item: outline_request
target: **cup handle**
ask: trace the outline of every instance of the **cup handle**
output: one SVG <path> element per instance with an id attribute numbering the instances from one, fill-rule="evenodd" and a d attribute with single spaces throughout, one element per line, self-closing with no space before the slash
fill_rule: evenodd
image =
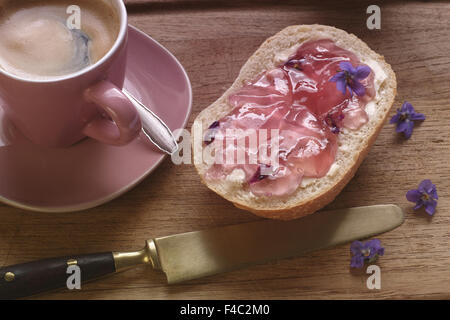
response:
<path id="1" fill-rule="evenodd" d="M 85 90 L 84 96 L 87 101 L 95 104 L 105 111 L 113 121 L 100 116 L 95 118 L 84 127 L 83 134 L 103 143 L 119 146 L 127 144 L 137 137 L 141 129 L 141 121 L 138 113 L 135 107 L 117 86 L 107 81 L 102 81 Z"/>

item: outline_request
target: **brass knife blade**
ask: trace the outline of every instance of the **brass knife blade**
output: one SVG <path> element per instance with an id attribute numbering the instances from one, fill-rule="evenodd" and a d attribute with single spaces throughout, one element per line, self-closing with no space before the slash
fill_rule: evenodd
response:
<path id="1" fill-rule="evenodd" d="M 155 267 L 161 269 L 166 274 L 169 284 L 172 284 L 233 270 L 278 259 L 298 256 L 311 251 L 334 246 L 352 241 L 366 238 L 389 231 L 401 225 L 404 220 L 403 210 L 395 205 L 375 205 L 330 211 L 318 212 L 300 219 L 292 221 L 282 221 L 266 220 L 255 222 L 169 236 L 150 240 L 156 246 L 156 254 L 158 261 L 154 263 Z"/>

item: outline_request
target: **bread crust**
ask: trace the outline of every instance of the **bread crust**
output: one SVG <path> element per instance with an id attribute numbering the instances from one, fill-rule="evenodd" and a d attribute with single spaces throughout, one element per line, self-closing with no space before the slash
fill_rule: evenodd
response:
<path id="1" fill-rule="evenodd" d="M 282 220 L 290 220 L 299 218 L 316 211 L 332 202 L 354 175 L 375 141 L 387 118 L 395 98 L 397 85 L 395 74 L 389 64 L 385 62 L 384 57 L 374 52 L 361 40 L 354 35 L 333 27 L 320 25 L 302 25 L 288 27 L 266 40 L 244 65 L 232 86 L 216 101 L 200 113 L 195 120 L 193 126 L 201 124 L 205 129 L 214 120 L 218 119 L 227 114 L 233 108 L 227 104 L 227 99 L 230 93 L 242 86 L 245 81 L 251 80 L 260 72 L 275 66 L 274 57 L 277 52 L 287 49 L 287 45 L 307 41 L 319 37 L 332 39 L 340 46 L 361 56 L 367 56 L 379 63 L 387 76 L 383 84 L 382 96 L 377 104 L 377 117 L 370 123 L 370 127 L 364 129 L 368 135 L 362 138 L 352 159 L 346 159 L 345 166 L 335 180 L 327 178 L 324 186 L 317 192 L 312 192 L 312 196 L 305 199 L 289 199 L 285 202 L 281 199 L 270 199 L 254 196 L 250 199 L 225 191 L 220 187 L 220 183 L 205 180 L 204 175 L 206 168 L 203 164 L 194 163 L 203 184 L 216 193 L 231 202 L 237 207 L 251 212 L 261 217 Z M 295 198 L 303 191 L 298 188 Z M 192 130 L 192 137 L 195 142 L 195 130 Z M 242 189 L 240 193 L 246 193 Z"/>

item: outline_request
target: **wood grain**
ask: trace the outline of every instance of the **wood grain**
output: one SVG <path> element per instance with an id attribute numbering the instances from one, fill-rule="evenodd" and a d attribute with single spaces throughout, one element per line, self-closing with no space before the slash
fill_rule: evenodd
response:
<path id="1" fill-rule="evenodd" d="M 317 23 L 332 25 L 356 34 L 378 52 L 393 66 L 398 78 L 398 92 L 395 109 L 405 100 L 411 102 L 418 111 L 426 114 L 427 120 L 417 127 L 408 142 L 397 136 L 392 125 L 386 124 L 371 151 L 352 181 L 328 208 L 338 208 L 386 203 L 396 203 L 406 211 L 407 219 L 401 227 L 379 237 L 387 252 L 379 261 L 382 273 L 382 290 L 368 290 L 365 284 L 367 277 L 364 272 L 351 272 L 349 268 L 349 245 L 312 253 L 303 257 L 285 260 L 173 286 L 167 286 L 163 275 L 143 267 L 109 277 L 101 281 L 87 284 L 78 292 L 60 291 L 35 297 L 39 299 L 230 299 L 301 299 L 348 298 L 353 299 L 410 298 L 450 298 L 450 252 L 449 248 L 450 230 L 450 55 L 450 4 L 445 2 L 393 1 L 378 2 L 382 10 L 382 29 L 370 32 L 365 25 L 367 2 L 361 1 L 254 2 L 246 1 L 193 1 L 165 0 L 155 1 L 129 0 L 130 23 L 140 28 L 172 51 L 185 67 L 191 79 L 194 92 L 194 110 L 189 126 L 198 112 L 211 103 L 230 85 L 244 62 L 266 38 L 288 25 Z M 253 215 L 237 209 L 205 188 L 200 182 L 192 166 L 175 166 L 167 159 L 154 173 L 132 191 L 108 204 L 84 212 L 65 214 L 47 214 L 28 212 L 0 204 L 0 266 L 57 256 L 114 250 L 132 250 L 140 248 L 147 238 L 257 220 Z M 437 212 L 432 219 L 422 211 L 415 213 L 405 198 L 405 192 L 429 177 L 437 186 L 440 198 Z"/>

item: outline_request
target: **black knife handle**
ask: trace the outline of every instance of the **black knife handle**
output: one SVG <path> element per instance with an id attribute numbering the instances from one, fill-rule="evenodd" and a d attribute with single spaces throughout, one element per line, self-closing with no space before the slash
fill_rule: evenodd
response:
<path id="1" fill-rule="evenodd" d="M 24 297 L 50 290 L 62 288 L 67 288 L 67 280 L 73 274 L 67 273 L 69 266 L 74 265 L 80 267 L 81 283 L 115 272 L 115 264 L 112 251 L 107 253 L 103 253 L 64 257 L 47 259 L 0 268 L 0 299 L 15 299 Z"/>

